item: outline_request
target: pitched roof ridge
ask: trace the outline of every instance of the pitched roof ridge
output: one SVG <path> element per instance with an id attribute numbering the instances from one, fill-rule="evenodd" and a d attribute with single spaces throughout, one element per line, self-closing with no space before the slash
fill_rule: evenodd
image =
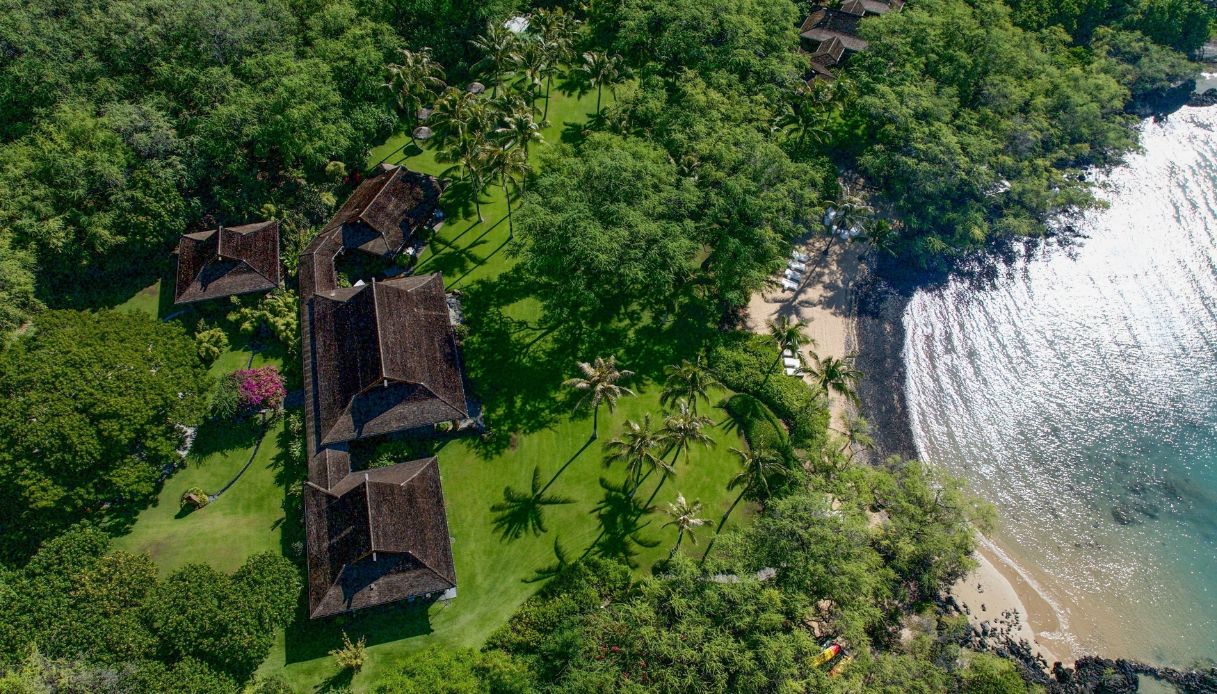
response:
<path id="1" fill-rule="evenodd" d="M 352 221 L 361 221 L 370 228 L 374 229 L 387 243 L 387 238 L 384 232 L 373 226 L 364 216 L 366 212 L 379 198 L 398 175 L 405 168 L 398 165 L 388 173 L 380 187 L 368 202 L 364 204 L 359 212 Z"/>
<path id="2" fill-rule="evenodd" d="M 377 284 L 374 276 L 370 284 L 372 295 L 371 299 L 373 306 L 377 345 L 377 358 L 382 382 L 389 380 L 386 372 L 385 363 L 385 351 L 384 338 L 379 309 L 379 301 L 376 288 Z"/>
<path id="3" fill-rule="evenodd" d="M 434 574 L 435 576 L 451 586 L 455 587 L 455 577 L 449 578 L 436 569 L 417 555 L 414 551 L 407 550 L 401 553 L 407 555 L 416 561 L 423 567 Z"/>

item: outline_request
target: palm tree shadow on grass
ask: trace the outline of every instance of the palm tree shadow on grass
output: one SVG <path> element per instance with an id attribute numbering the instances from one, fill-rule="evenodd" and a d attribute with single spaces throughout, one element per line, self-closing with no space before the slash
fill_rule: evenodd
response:
<path id="1" fill-rule="evenodd" d="M 538 536 L 547 532 L 544 521 L 544 509 L 549 506 L 569 504 L 573 503 L 573 499 L 545 493 L 545 489 L 541 483 L 540 467 L 534 467 L 530 489 L 522 492 L 509 486 L 504 489 L 502 502 L 492 505 L 490 510 L 497 514 L 494 521 L 494 526 L 502 539 L 513 541 L 528 533 Z"/>
<path id="2" fill-rule="evenodd" d="M 659 541 L 643 536 L 643 532 L 651 521 L 641 522 L 644 515 L 652 510 L 639 502 L 634 495 L 636 487 L 627 480 L 617 486 L 602 478 L 599 483 L 605 493 L 592 512 L 597 514 L 602 531 L 584 553 L 584 557 L 593 552 L 598 556 L 619 560 L 634 568 L 638 565 L 635 560 L 640 548 L 651 548 L 659 545 Z"/>

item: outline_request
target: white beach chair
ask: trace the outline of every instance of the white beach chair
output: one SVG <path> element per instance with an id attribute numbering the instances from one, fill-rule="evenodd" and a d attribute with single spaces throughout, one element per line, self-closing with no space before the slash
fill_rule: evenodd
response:
<path id="1" fill-rule="evenodd" d="M 788 269 L 801 273 L 806 271 L 806 267 L 805 263 L 793 260 L 788 263 Z"/>
<path id="2" fill-rule="evenodd" d="M 782 286 L 785 291 L 790 291 L 792 292 L 798 290 L 798 283 L 788 279 L 783 278 L 782 282 Z"/>
<path id="3" fill-rule="evenodd" d="M 795 358 L 795 355 L 791 349 L 785 349 L 781 351 L 781 356 L 785 358 Z"/>
<path id="4" fill-rule="evenodd" d="M 795 282 L 801 282 L 802 278 L 801 273 L 795 271 L 790 269 L 786 269 L 783 274 L 786 278 L 791 280 Z"/>
<path id="5" fill-rule="evenodd" d="M 785 367 L 790 368 L 798 368 L 801 366 L 801 362 L 795 358 L 785 357 L 787 358 L 783 358 L 783 363 Z"/>
<path id="6" fill-rule="evenodd" d="M 797 368 L 785 367 L 784 371 L 787 376 L 800 377 L 803 375 L 802 369 Z"/>
<path id="7" fill-rule="evenodd" d="M 792 252 L 791 256 L 793 260 L 799 262 L 804 263 L 808 261 L 810 256 L 806 253 L 797 249 Z"/>

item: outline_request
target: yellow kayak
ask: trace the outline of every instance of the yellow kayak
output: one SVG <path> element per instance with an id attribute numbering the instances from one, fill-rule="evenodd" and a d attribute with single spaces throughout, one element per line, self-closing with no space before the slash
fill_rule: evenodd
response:
<path id="1" fill-rule="evenodd" d="M 846 655 L 832 667 L 828 673 L 829 677 L 836 677 L 843 673 L 853 659 L 853 655 Z"/>
<path id="2" fill-rule="evenodd" d="M 813 667 L 818 667 L 829 662 L 841 652 L 841 647 L 838 643 L 833 643 L 818 655 L 812 662 Z"/>

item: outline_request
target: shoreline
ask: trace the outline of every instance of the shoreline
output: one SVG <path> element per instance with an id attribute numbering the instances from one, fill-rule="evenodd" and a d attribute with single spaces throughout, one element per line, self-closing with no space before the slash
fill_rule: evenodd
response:
<path id="1" fill-rule="evenodd" d="M 943 282 L 943 274 L 881 266 L 867 275 L 856 291 L 856 310 L 853 320 L 858 353 L 858 366 L 865 374 L 858 393 L 870 423 L 879 461 L 893 455 L 911 459 L 919 457 L 905 399 L 904 312 L 915 291 Z M 978 567 L 951 587 L 950 594 L 967 613 L 971 624 L 979 631 L 986 623 L 994 632 L 1004 630 L 1013 641 L 1027 640 L 1032 653 L 1042 655 L 1049 668 L 1057 661 L 1071 668 L 1080 655 L 1067 619 L 1050 595 L 1046 595 L 1013 559 L 997 539 L 978 534 L 978 544 L 973 556 Z"/>
<path id="2" fill-rule="evenodd" d="M 799 349 L 805 367 L 814 365 L 813 356 L 843 358 L 856 347 L 855 300 L 859 277 L 864 271 L 861 261 L 862 253 L 855 245 L 835 239 L 825 242 L 824 237 L 815 237 L 798 245 L 808 256 L 807 269 L 797 289 L 793 291 L 761 291 L 754 293 L 749 303 L 746 324 L 749 331 L 766 335 L 768 322 L 781 314 L 806 323 L 803 333 L 811 341 Z M 843 396 L 833 393 L 829 395 L 831 429 L 840 431 L 851 405 Z"/>

